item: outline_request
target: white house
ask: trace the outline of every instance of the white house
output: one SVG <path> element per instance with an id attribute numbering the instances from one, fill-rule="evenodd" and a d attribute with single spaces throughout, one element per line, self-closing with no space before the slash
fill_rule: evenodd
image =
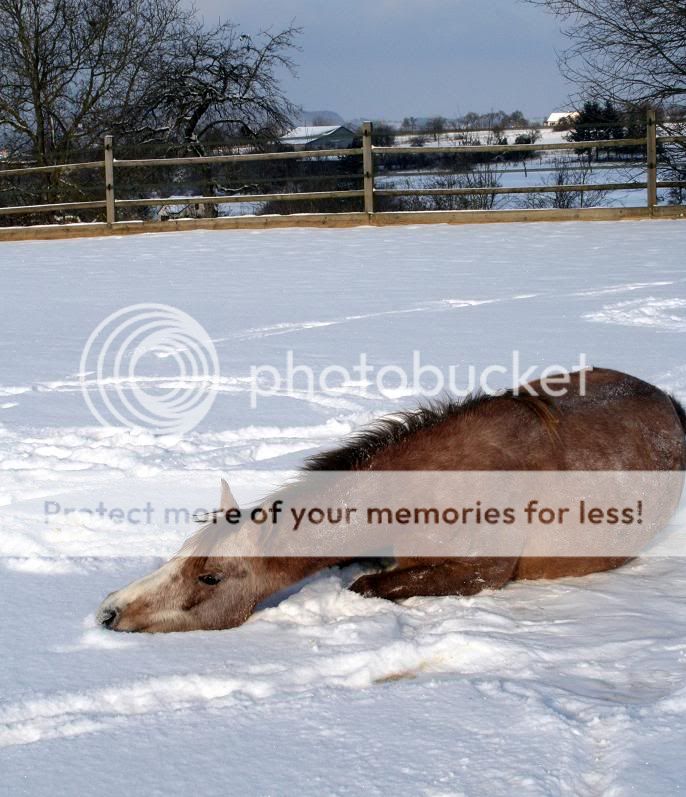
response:
<path id="1" fill-rule="evenodd" d="M 554 112 L 550 114 L 545 123 L 545 126 L 550 127 L 554 127 L 562 122 L 566 120 L 573 122 L 579 115 L 579 111 L 565 111 L 561 112 Z"/>
<path id="2" fill-rule="evenodd" d="M 280 139 L 281 144 L 292 146 L 296 150 L 315 149 L 343 149 L 351 147 L 355 136 L 353 132 L 344 126 L 304 126 L 295 128 Z"/>

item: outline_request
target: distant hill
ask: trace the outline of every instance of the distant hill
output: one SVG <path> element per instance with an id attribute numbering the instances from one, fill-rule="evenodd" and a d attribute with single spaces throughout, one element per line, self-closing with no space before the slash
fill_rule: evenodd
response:
<path id="1" fill-rule="evenodd" d="M 328 110 L 312 110 L 314 111 L 301 110 L 299 114 L 294 121 L 300 126 L 333 125 L 340 125 L 344 124 L 343 118 L 335 112 Z"/>

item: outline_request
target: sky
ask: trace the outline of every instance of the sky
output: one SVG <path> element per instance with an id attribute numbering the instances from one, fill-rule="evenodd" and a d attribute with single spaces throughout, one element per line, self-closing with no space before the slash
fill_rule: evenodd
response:
<path id="1" fill-rule="evenodd" d="M 556 52 L 565 46 L 557 21 L 541 9 L 518 0 L 347 0 L 338 3 L 321 0 L 195 0 L 195 5 L 208 24 L 231 20 L 248 34 L 271 26 L 275 30 L 292 23 L 304 29 L 299 41 L 303 51 L 295 54 L 298 78 L 284 74 L 282 83 L 290 100 L 308 110 L 334 110 L 346 119 L 368 118 L 398 121 L 407 116 L 458 116 L 469 111 L 520 110 L 534 119 L 566 107 L 571 88 L 558 73 Z"/>

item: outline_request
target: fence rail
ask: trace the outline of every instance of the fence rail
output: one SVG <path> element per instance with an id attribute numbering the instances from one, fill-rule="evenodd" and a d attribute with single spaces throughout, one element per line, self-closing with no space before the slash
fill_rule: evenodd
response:
<path id="1" fill-rule="evenodd" d="M 568 184 L 563 186 L 553 185 L 514 187 L 493 186 L 489 187 L 447 188 L 434 188 L 424 189 L 420 188 L 394 189 L 375 189 L 375 196 L 445 196 L 494 195 L 540 193 L 548 193 L 597 191 L 647 189 L 648 183 L 628 182 L 626 183 L 587 184 Z"/>
<path id="2" fill-rule="evenodd" d="M 101 209 L 106 207 L 106 201 L 97 201 L 49 203 L 34 205 L 11 206 L 7 207 L 0 207 L 0 214 L 9 215 L 32 214 L 44 212 L 59 211 L 66 211 L 92 209 Z"/>
<path id="3" fill-rule="evenodd" d="M 194 156 L 170 158 L 130 159 L 116 160 L 117 168 L 155 166 L 162 166 L 229 163 L 259 161 L 286 160 L 313 158 L 338 157 L 342 155 L 362 155 L 362 148 L 351 148 L 346 150 L 336 149 L 307 151 L 264 153 L 253 153 L 207 156 Z"/>
<path id="4" fill-rule="evenodd" d="M 424 146 L 420 148 L 408 146 L 397 147 L 393 146 L 373 147 L 374 153 L 379 155 L 390 154 L 459 154 L 463 152 L 504 154 L 510 152 L 520 152 L 549 151 L 571 149 L 575 150 L 615 148 L 619 147 L 646 146 L 646 138 L 629 138 L 574 142 L 560 142 L 544 144 L 540 143 L 527 144 L 483 145 Z"/>
<path id="5" fill-rule="evenodd" d="M 158 206 L 192 204 L 256 203 L 271 201 L 290 201 L 294 200 L 307 201 L 313 201 L 325 199 L 354 198 L 364 197 L 364 190 L 343 190 L 339 191 L 256 194 L 241 194 L 226 196 L 205 196 L 131 199 L 115 200 L 115 207 Z"/>
<path id="6" fill-rule="evenodd" d="M 426 146 L 376 146 L 372 144 L 373 126 L 367 121 L 362 128 L 362 146 L 344 150 L 336 149 L 271 152 L 163 158 L 116 158 L 112 136 L 105 136 L 103 159 L 85 162 L 23 167 L 0 168 L 0 181 L 32 175 L 49 175 L 89 170 L 104 170 L 103 199 L 83 201 L 58 202 L 0 207 L 1 216 L 105 209 L 107 228 L 133 223 L 117 220 L 117 209 L 177 205 L 204 205 L 217 206 L 222 204 L 362 199 L 364 213 L 332 213 L 327 216 L 359 219 L 363 214 L 371 224 L 373 218 L 384 219 L 390 214 L 378 212 L 376 198 L 405 196 L 432 197 L 537 194 L 623 190 L 646 190 L 647 208 L 651 215 L 658 202 L 657 190 L 663 188 L 686 188 L 686 181 L 658 181 L 658 159 L 659 146 L 686 142 L 685 135 L 657 135 L 655 111 L 648 111 L 645 137 L 571 142 L 512 144 L 465 144 Z M 374 166 L 388 156 L 409 155 L 417 156 L 448 155 L 463 158 L 476 154 L 503 156 L 519 153 L 570 151 L 577 153 L 618 149 L 642 148 L 644 155 L 640 162 L 632 160 L 625 164 L 598 165 L 599 169 L 623 168 L 631 170 L 636 178 L 638 168 L 645 171 L 645 180 L 610 183 L 582 183 L 505 186 L 408 187 L 404 188 L 379 186 Z M 255 178 L 255 184 L 291 180 L 359 179 L 361 187 L 357 189 L 271 193 L 238 193 L 219 195 L 116 198 L 116 176 L 123 170 L 138 168 L 153 169 L 176 166 L 199 166 L 361 157 L 360 173 L 326 177 L 310 176 Z M 543 167 L 492 169 L 493 175 L 549 171 Z M 407 176 L 456 174 L 448 170 L 437 172 L 410 172 Z M 547 210 L 530 210 L 527 217 L 542 214 Z M 426 215 L 426 209 L 413 212 Z"/>
<path id="7" fill-rule="evenodd" d="M 63 171 L 74 171 L 88 169 L 95 169 L 104 167 L 104 161 L 95 161 L 91 162 L 82 162 L 67 164 L 57 164 L 38 167 L 25 167 L 10 169 L 0 169 L 0 177 L 2 178 L 32 174 L 49 173 Z"/>

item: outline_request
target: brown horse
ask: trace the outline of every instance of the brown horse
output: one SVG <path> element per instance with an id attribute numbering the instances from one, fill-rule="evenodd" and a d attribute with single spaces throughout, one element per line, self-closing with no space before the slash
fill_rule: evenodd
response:
<path id="1" fill-rule="evenodd" d="M 683 471 L 686 466 L 686 415 L 680 405 L 660 389 L 632 376 L 606 369 L 592 369 L 572 375 L 564 394 L 551 398 L 540 381 L 496 396 L 478 396 L 463 402 L 449 402 L 382 419 L 335 450 L 309 459 L 301 480 L 314 471 Z M 242 624 L 262 600 L 316 572 L 345 561 L 334 557 L 206 556 L 207 537 L 230 533 L 228 525 L 214 524 L 204 528 L 187 542 L 179 554 L 152 574 L 106 597 L 97 614 L 98 623 L 113 630 L 158 632 L 229 628 Z M 618 567 L 630 557 L 482 557 L 474 558 L 398 558 L 392 568 L 358 578 L 350 588 L 361 595 L 397 600 L 413 596 L 472 595 L 485 588 L 499 588 L 512 580 L 577 576 Z M 226 483 L 222 482 L 221 511 L 226 512 L 236 505 Z"/>

